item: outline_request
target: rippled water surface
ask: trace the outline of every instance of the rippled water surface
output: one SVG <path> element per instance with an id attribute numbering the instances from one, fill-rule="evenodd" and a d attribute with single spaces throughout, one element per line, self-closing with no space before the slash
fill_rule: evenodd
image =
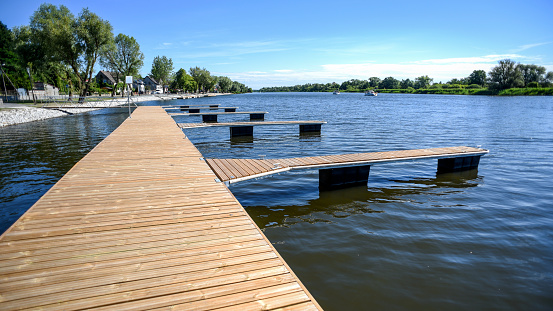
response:
<path id="1" fill-rule="evenodd" d="M 482 158 L 478 170 L 454 174 L 436 175 L 436 160 L 377 165 L 372 167 L 367 185 L 335 191 L 318 192 L 318 170 L 296 171 L 230 185 L 231 190 L 325 310 L 551 310 L 553 301 L 553 97 L 495 97 L 381 94 L 377 97 L 365 97 L 361 94 L 274 93 L 227 96 L 185 101 L 194 104 L 219 103 L 224 106 L 238 106 L 241 111 L 269 111 L 265 120 L 327 120 L 320 135 L 299 135 L 297 126 L 255 127 L 253 139 L 229 139 L 228 128 L 190 129 L 185 132 L 206 157 L 261 158 L 278 158 L 465 145 L 490 149 L 490 154 Z M 127 114 L 103 111 L 0 128 L 0 231 L 5 230 L 83 156 L 123 121 Z M 248 116 L 219 116 L 222 121 L 247 120 Z M 200 117 L 176 117 L 177 122 L 201 122 Z"/>

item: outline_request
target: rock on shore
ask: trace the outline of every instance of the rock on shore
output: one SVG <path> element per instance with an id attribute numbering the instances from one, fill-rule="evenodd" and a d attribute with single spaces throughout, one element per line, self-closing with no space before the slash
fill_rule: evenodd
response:
<path id="1" fill-rule="evenodd" d="M 67 115 L 68 114 L 61 111 L 48 109 L 38 108 L 32 108 L 17 108 L 6 110 L 0 111 L 0 127 L 16 124 L 45 119 Z"/>
<path id="2" fill-rule="evenodd" d="M 12 108 L 7 106 L 8 109 L 4 110 L 0 110 L 0 127 L 34 121 L 63 116 L 72 114 L 81 113 L 97 110 L 102 108 L 71 108 L 57 110 L 55 109 L 50 109 L 27 107 L 21 106 L 23 107 Z M 132 101 L 137 102 L 157 100 L 161 99 L 154 96 L 141 96 L 139 97 L 134 97 Z M 123 105 L 127 103 L 127 98 L 116 98 L 111 101 L 111 105 Z M 96 105 L 106 105 L 102 102 L 100 103 L 87 103 L 86 105 L 89 107 Z"/>

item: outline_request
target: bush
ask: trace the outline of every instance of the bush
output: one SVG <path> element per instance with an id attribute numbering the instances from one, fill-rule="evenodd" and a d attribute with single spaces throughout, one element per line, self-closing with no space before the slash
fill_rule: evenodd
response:
<path id="1" fill-rule="evenodd" d="M 443 87 L 446 89 L 463 89 L 464 87 L 464 85 L 458 84 L 445 84 Z"/>
<path id="2" fill-rule="evenodd" d="M 469 89 L 478 89 L 482 88 L 480 85 L 476 84 L 470 84 L 470 85 L 466 87 Z"/>
<path id="3" fill-rule="evenodd" d="M 539 86 L 538 82 L 531 82 L 529 83 L 528 83 L 527 87 L 530 88 L 538 88 Z"/>

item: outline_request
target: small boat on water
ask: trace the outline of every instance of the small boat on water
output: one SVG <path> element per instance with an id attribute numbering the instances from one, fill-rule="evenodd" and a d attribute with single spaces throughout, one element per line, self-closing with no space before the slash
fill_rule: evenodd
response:
<path id="1" fill-rule="evenodd" d="M 370 91 L 365 92 L 365 96 L 377 96 L 377 94 L 374 90 L 370 90 Z"/>
<path id="2" fill-rule="evenodd" d="M 338 90 L 336 90 L 332 93 L 335 95 L 339 95 L 340 93 L 340 91 Z"/>

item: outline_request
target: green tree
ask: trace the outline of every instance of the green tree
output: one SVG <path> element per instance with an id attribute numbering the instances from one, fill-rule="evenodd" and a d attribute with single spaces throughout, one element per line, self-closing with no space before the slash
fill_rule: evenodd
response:
<path id="1" fill-rule="evenodd" d="M 224 76 L 218 78 L 218 84 L 221 89 L 223 93 L 228 93 L 232 84 L 232 80 L 228 77 Z"/>
<path id="2" fill-rule="evenodd" d="M 101 54 L 100 63 L 106 68 L 115 74 L 115 80 L 117 81 L 121 80 L 126 76 L 137 76 L 139 71 L 143 64 L 144 55 L 140 50 L 140 46 L 136 40 L 132 37 L 127 36 L 123 34 L 120 34 L 115 37 L 114 41 L 104 47 Z M 112 97 L 115 93 L 115 88 L 113 88 Z"/>
<path id="3" fill-rule="evenodd" d="M 207 91 L 212 88 L 215 84 L 216 83 L 216 79 L 215 78 L 211 76 L 210 72 L 208 70 L 204 68 L 199 69 L 201 68 L 197 67 L 190 68 L 190 74 L 196 82 L 200 91 Z"/>
<path id="4" fill-rule="evenodd" d="M 386 77 L 388 78 L 384 78 L 380 84 L 379 82 L 379 88 L 390 89 L 398 89 L 400 86 L 400 81 L 392 77 Z"/>
<path id="5" fill-rule="evenodd" d="M 429 77 L 426 75 L 427 76 L 422 76 L 415 78 L 415 89 L 421 89 L 428 88 L 433 80 L 433 79 Z"/>
<path id="6" fill-rule="evenodd" d="M 170 82 L 170 78 L 173 72 L 173 63 L 172 59 L 165 56 L 159 57 L 161 56 L 156 56 L 153 61 L 150 75 L 160 83 L 169 84 Z"/>
<path id="7" fill-rule="evenodd" d="M 4 93 L 4 85 L 8 91 L 9 90 L 26 84 L 27 79 L 20 79 L 25 76 L 23 71 L 20 65 L 21 61 L 19 56 L 16 51 L 16 41 L 13 33 L 7 26 L 0 22 L 0 63 L 2 66 L 2 71 L 0 75 L 6 74 L 1 79 L 0 90 Z"/>
<path id="8" fill-rule="evenodd" d="M 400 85 L 401 89 L 408 89 L 410 87 L 414 87 L 414 82 L 412 80 L 408 79 L 405 79 L 401 81 Z"/>
<path id="9" fill-rule="evenodd" d="M 509 59 L 499 60 L 499 65 L 495 67 L 488 73 L 489 79 L 489 87 L 492 89 L 499 89 L 499 90 L 517 87 L 520 87 L 524 85 L 524 79 L 521 72 L 515 62 Z"/>
<path id="10" fill-rule="evenodd" d="M 545 76 L 544 81 L 544 85 L 550 87 L 553 83 L 553 71 L 549 71 Z"/>
<path id="11" fill-rule="evenodd" d="M 51 4 L 42 4 L 31 18 L 30 28 L 32 41 L 42 47 L 48 59 L 61 62 L 71 68 L 78 82 L 78 86 L 81 91 L 81 97 L 85 96 L 92 81 L 92 74 L 96 63 L 100 55 L 100 51 L 113 40 L 112 28 L 109 22 L 102 19 L 87 9 L 83 9 L 76 19 L 66 6 L 60 5 L 59 8 Z"/>
<path id="12" fill-rule="evenodd" d="M 522 64 L 518 64 L 518 69 L 521 73 L 524 81 L 524 85 L 526 86 L 530 83 L 534 82 L 538 83 L 544 81 L 544 77 L 546 73 L 546 68 L 541 66 L 539 66 L 532 64 L 526 65 Z"/>
<path id="13" fill-rule="evenodd" d="M 194 91 L 197 87 L 197 85 L 193 78 L 183 69 L 181 67 L 175 74 L 175 76 L 171 86 L 174 89 L 180 89 L 186 91 Z"/>
<path id="14" fill-rule="evenodd" d="M 476 84 L 482 86 L 480 87 L 484 87 L 486 84 L 486 72 L 483 70 L 475 70 L 469 75 L 468 80 L 468 84 Z"/>
<path id="15" fill-rule="evenodd" d="M 368 81 L 369 81 L 369 86 L 372 88 L 378 88 L 380 84 L 383 81 L 380 78 L 376 77 L 370 77 Z"/>

